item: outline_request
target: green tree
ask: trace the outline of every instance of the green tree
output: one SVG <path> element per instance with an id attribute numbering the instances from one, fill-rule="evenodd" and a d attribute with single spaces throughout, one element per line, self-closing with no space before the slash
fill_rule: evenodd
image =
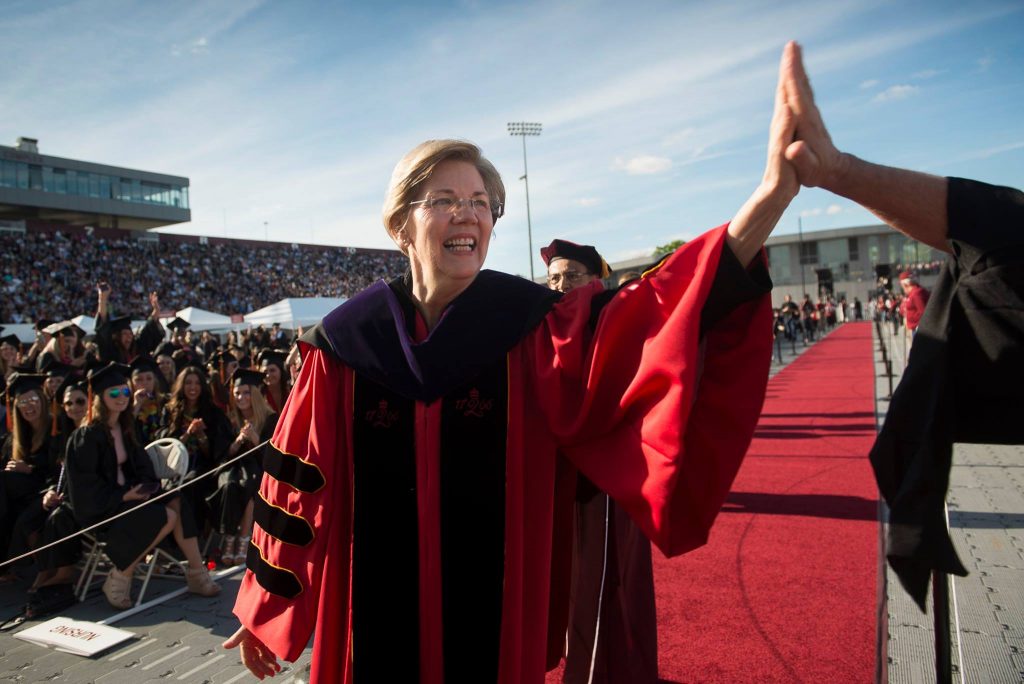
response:
<path id="1" fill-rule="evenodd" d="M 656 248 L 651 256 L 657 258 L 673 252 L 687 241 L 680 239 L 678 239 Z"/>

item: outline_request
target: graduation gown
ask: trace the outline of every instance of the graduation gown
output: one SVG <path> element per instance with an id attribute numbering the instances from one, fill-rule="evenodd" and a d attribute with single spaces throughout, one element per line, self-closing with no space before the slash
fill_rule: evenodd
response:
<path id="1" fill-rule="evenodd" d="M 879 488 L 889 508 L 886 556 L 905 589 L 924 611 L 929 580 L 933 571 L 966 576 L 967 572 L 956 553 L 945 521 L 945 507 L 954 443 L 1024 444 L 1024 422 L 1020 420 L 1024 396 L 1024 271 L 1024 194 L 1020 190 L 949 177 L 947 199 L 948 237 L 952 255 L 943 267 L 917 331 L 907 367 L 891 401 L 884 424 L 869 455 Z"/>
<path id="2" fill-rule="evenodd" d="M 303 342 L 304 365 L 283 412 L 265 460 L 255 528 L 235 612 L 244 625 L 278 655 L 292 661 L 300 655 L 316 625 L 312 681 L 457 681 L 540 682 L 564 634 L 569 544 L 551 544 L 570 522 L 574 483 L 555 476 L 559 452 L 625 509 L 666 555 L 677 555 L 703 544 L 748 447 L 763 400 L 770 360 L 770 302 L 766 296 L 734 308 L 701 337 L 701 312 L 714 283 L 726 235 L 724 225 L 684 245 L 657 269 L 612 295 L 588 335 L 599 286 L 581 287 L 555 303 L 550 291 L 521 279 L 485 271 L 450 306 L 429 335 L 420 320 L 409 335 L 411 306 L 398 289 L 378 283 L 332 312 Z"/>

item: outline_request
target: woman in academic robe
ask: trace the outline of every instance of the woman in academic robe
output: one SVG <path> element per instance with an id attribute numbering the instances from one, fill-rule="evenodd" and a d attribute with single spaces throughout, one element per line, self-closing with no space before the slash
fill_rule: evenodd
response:
<path id="1" fill-rule="evenodd" d="M 677 555 L 704 543 L 753 435 L 766 387 L 771 345 L 769 286 L 762 245 L 800 186 L 784 155 L 795 136 L 795 119 L 783 86 L 792 80 L 793 47 L 785 53 L 762 183 L 729 222 L 689 241 L 643 277 L 604 295 L 596 284 L 561 295 L 528 281 L 481 269 L 495 220 L 501 215 L 505 192 L 498 173 L 473 144 L 430 140 L 413 149 L 396 166 L 384 206 L 384 226 L 409 259 L 410 272 L 390 284 L 379 282 L 341 305 L 305 336 L 303 367 L 266 453 L 260 496 L 270 504 L 266 519 L 257 521 L 235 610 L 243 625 L 224 645 L 241 647 L 243 662 L 260 678 L 278 671 L 276 658 L 297 659 L 315 628 L 311 682 L 414 681 L 540 682 L 564 649 L 569 542 L 573 499 L 572 469 L 559 467 L 559 453 L 618 503 L 665 554 Z"/>
<path id="2" fill-rule="evenodd" d="M 260 368 L 264 375 L 264 381 L 263 394 L 268 404 L 273 411 L 280 412 L 291 389 L 290 376 L 286 369 L 286 360 L 289 352 L 269 348 L 261 351 L 257 358 Z"/>
<path id="3" fill-rule="evenodd" d="M 13 334 L 0 337 L 0 379 L 5 381 L 15 372 L 15 368 L 18 364 L 21 347 L 21 343 L 19 339 L 16 335 Z"/>
<path id="4" fill-rule="evenodd" d="M 111 606 L 124 610 L 132 605 L 130 593 L 133 570 L 150 549 L 171 532 L 187 561 L 186 579 L 189 592 L 215 597 L 221 589 L 211 578 L 200 554 L 196 537 L 184 532 L 177 498 L 148 505 L 140 505 L 159 491 L 160 487 L 150 459 L 143 447 L 131 409 L 132 393 L 129 387 L 130 367 L 113 362 L 91 372 L 88 377 L 89 391 L 93 398 L 87 423 L 73 432 L 67 446 L 66 468 L 71 506 L 78 524 L 84 528 L 128 511 L 132 513 L 118 518 L 98 531 L 106 544 L 105 552 L 114 565 L 104 582 L 103 592 Z"/>
<path id="5" fill-rule="evenodd" d="M 40 500 L 55 466 L 51 440 L 51 424 L 50 403 L 42 389 L 44 375 L 15 373 L 11 377 L 5 394 L 8 426 L 9 432 L 0 449 L 0 556 L 5 560 L 26 551 L 24 542 L 28 521 Z M 12 567 L 8 566 L 3 569 L 0 582 L 14 579 Z"/>
<path id="6" fill-rule="evenodd" d="M 216 490 L 207 499 L 215 529 L 222 535 L 221 563 L 227 567 L 244 561 L 251 537 L 255 500 L 263 474 L 262 462 L 264 448 L 252 452 L 218 474 Z M 270 409 L 260 390 L 263 384 L 263 375 L 256 371 L 238 368 L 232 375 L 229 383 L 232 394 L 232 405 L 228 415 L 237 434 L 225 456 L 225 460 L 230 460 L 269 440 L 277 425 L 278 414 Z"/>
<path id="7" fill-rule="evenodd" d="M 133 393 L 133 412 L 144 444 L 148 444 L 157 439 L 157 435 L 164 426 L 166 398 L 162 391 L 159 379 L 161 371 L 155 361 L 148 355 L 140 355 L 134 359 L 130 365 L 131 371 L 131 386 Z"/>

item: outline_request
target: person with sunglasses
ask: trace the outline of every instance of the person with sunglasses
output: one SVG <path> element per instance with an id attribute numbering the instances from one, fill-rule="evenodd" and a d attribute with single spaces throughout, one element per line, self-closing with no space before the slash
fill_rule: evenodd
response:
<path id="1" fill-rule="evenodd" d="M 151 462 L 143 447 L 131 409 L 132 392 L 129 386 L 130 367 L 113 362 L 88 373 L 89 390 L 93 398 L 86 424 L 73 432 L 67 447 L 66 468 L 71 506 L 78 524 L 86 527 L 127 511 L 131 514 L 115 519 L 100 531 L 107 544 L 106 552 L 114 565 L 103 584 L 103 592 L 111 606 L 124 610 L 132 605 L 130 590 L 134 569 L 150 549 L 171 532 L 188 562 L 186 577 L 189 591 L 204 596 L 216 596 L 221 589 L 209 575 L 201 556 L 195 535 L 185 537 L 177 498 L 161 504 L 141 505 L 160 487 Z"/>

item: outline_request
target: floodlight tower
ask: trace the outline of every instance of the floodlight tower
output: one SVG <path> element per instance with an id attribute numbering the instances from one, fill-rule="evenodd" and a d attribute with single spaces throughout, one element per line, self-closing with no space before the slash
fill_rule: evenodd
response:
<path id="1" fill-rule="evenodd" d="M 509 122 L 507 125 L 510 136 L 521 136 L 523 146 L 524 174 L 519 178 L 525 182 L 525 188 L 527 216 L 530 274 L 531 280 L 534 280 L 534 257 L 532 243 L 532 229 L 530 213 L 528 175 L 527 167 L 526 136 L 538 136 L 541 134 L 542 124 L 534 122 Z"/>

